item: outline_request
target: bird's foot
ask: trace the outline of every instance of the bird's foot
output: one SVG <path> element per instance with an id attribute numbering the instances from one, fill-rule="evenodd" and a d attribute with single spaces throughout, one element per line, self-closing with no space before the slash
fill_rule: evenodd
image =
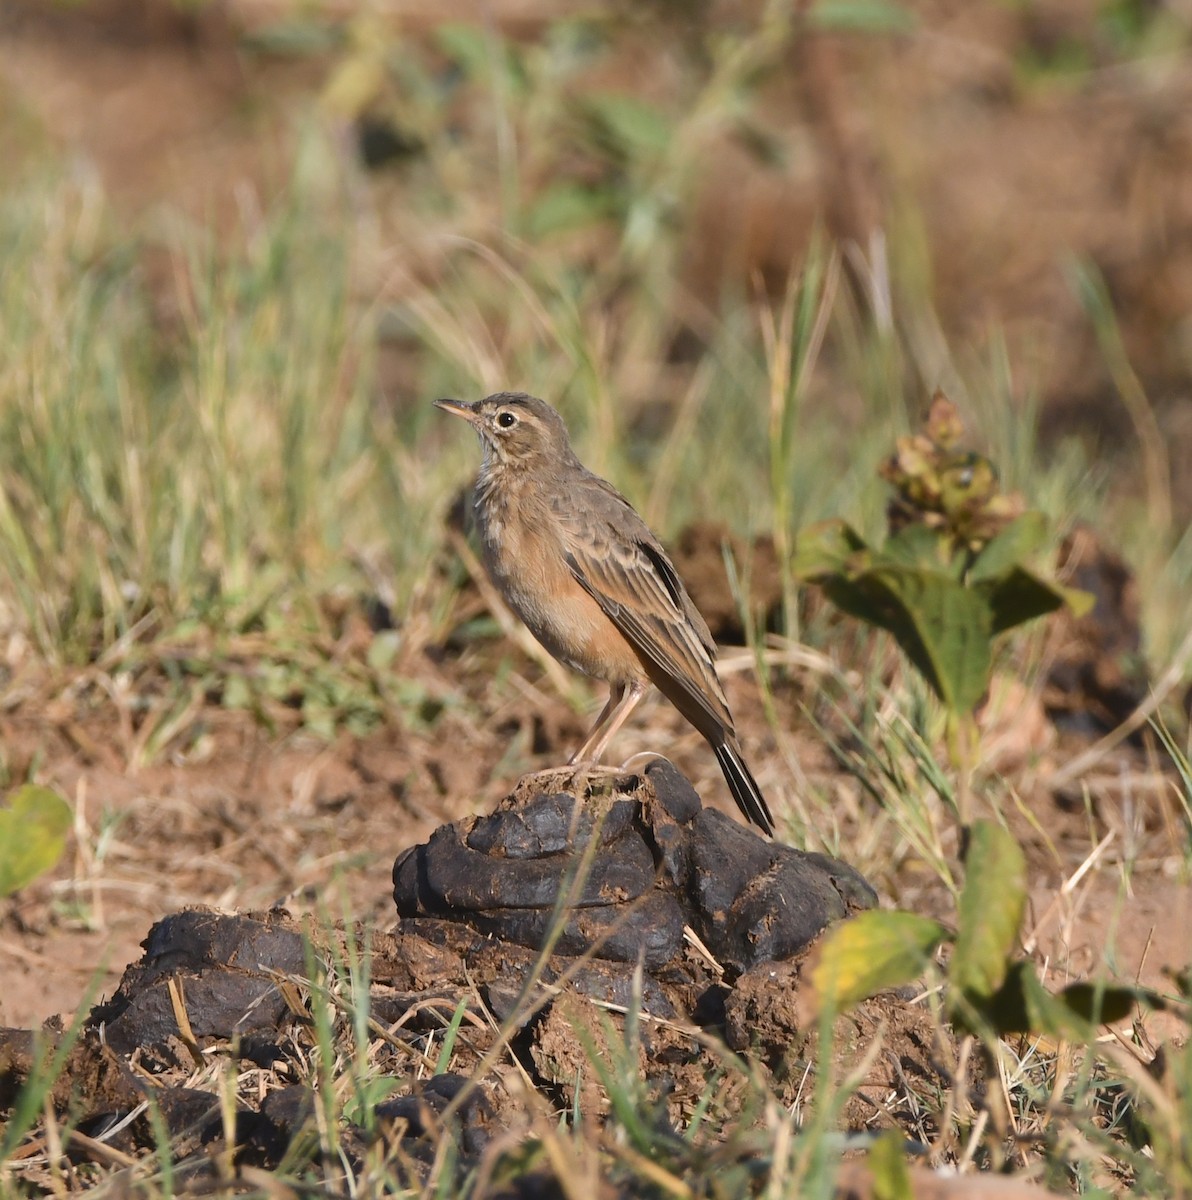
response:
<path id="1" fill-rule="evenodd" d="M 590 761 L 574 761 L 562 766 L 551 767 L 525 775 L 518 782 L 514 794 L 525 797 L 563 792 L 578 796 L 587 796 L 606 793 L 613 790 L 613 781 L 627 774 L 623 768 Z"/>

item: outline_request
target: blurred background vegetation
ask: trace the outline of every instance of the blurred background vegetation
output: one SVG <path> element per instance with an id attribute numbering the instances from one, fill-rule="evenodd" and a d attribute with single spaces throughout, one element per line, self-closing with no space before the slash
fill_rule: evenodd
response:
<path id="1" fill-rule="evenodd" d="M 903 0 L 582 4 L 533 0 L 455 6 L 407 0 L 10 0 L 0 21 L 0 247 L 0 620 L 10 672 L 31 661 L 81 665 L 207 634 L 336 635 L 360 596 L 406 634 L 436 627 L 433 559 L 450 499 L 472 469 L 475 450 L 430 411 L 430 398 L 524 387 L 562 406 L 592 467 L 613 476 L 669 537 L 697 516 L 716 515 L 740 533 L 771 533 L 783 554 L 807 521 L 839 515 L 872 534 L 883 522 L 876 466 L 942 385 L 1012 489 L 1064 528 L 1088 520 L 1138 573 L 1145 653 L 1158 670 L 1170 662 L 1185 635 L 1192 558 L 1192 160 L 1192 10 L 1176 0 Z"/>

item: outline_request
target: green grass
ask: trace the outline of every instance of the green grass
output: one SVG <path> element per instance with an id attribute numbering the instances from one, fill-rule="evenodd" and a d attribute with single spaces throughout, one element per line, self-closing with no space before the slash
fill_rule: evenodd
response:
<path id="1" fill-rule="evenodd" d="M 435 56 L 394 40 L 388 82 L 430 147 L 393 192 L 369 193 L 375 220 L 363 218 L 359 196 L 332 183 L 341 164 L 317 125 L 302 133 L 291 185 L 271 208 L 218 241 L 209 230 L 184 225 L 124 227 L 98 192 L 49 169 L 9 182 L 0 203 L 0 620 L 10 665 L 51 680 L 51 690 L 101 706 L 118 693 L 136 714 L 124 756 L 134 769 L 186 748 L 196 706 L 245 710 L 266 729 L 364 734 L 388 721 L 430 738 L 445 707 L 476 705 L 476 697 L 430 690 L 410 664 L 445 635 L 462 570 L 443 555 L 442 516 L 477 464 L 475 444 L 428 406 L 432 398 L 524 386 L 561 405 L 585 462 L 615 479 L 666 537 L 697 516 L 716 515 L 743 533 L 771 533 L 785 559 L 801 525 L 831 515 L 877 533 L 886 501 L 875 468 L 923 407 L 940 368 L 905 331 L 937 326 L 927 273 L 910 238 L 893 246 L 895 329 L 880 329 L 859 310 L 827 239 L 816 240 L 777 298 L 727 294 L 713 311 L 682 292 L 676 267 L 699 154 L 713 133 L 744 129 L 788 35 L 776 4 L 758 29 L 723 39 L 701 69 L 685 61 L 677 100 L 652 106 L 584 89 L 584 73 L 608 49 L 602 26 L 561 22 L 542 45 L 514 46 L 470 30 L 441 31 Z M 540 1106 L 489 1180 L 547 1166 L 577 1196 L 598 1174 L 651 1194 L 825 1196 L 844 1142 L 836 1126 L 858 1080 L 823 1069 L 799 1105 L 726 1049 L 717 1068 L 742 1102 L 731 1110 L 711 1090 L 687 1128 L 660 1132 L 656 1101 L 634 1073 L 642 1017 L 633 1011 L 603 1028 L 618 1050 L 609 1062 L 590 1047 L 585 1072 L 610 1096 L 608 1121 Z M 798 626 L 796 585 L 787 577 L 786 628 L 823 657 L 808 708 L 850 776 L 798 793 L 797 840 L 846 856 L 894 899 L 949 896 L 959 870 L 953 774 L 939 764 L 939 715 L 888 646 L 820 617 Z M 995 1129 L 958 1068 L 950 1094 L 905 1099 L 940 1115 L 939 1161 L 1029 1169 L 1078 1192 L 1130 1180 L 1143 1195 L 1189 1195 L 1192 1059 L 1175 1051 L 1161 1086 L 1116 1048 L 1004 1043 L 998 1061 L 1013 1129 Z M 1161 478 L 1143 500 L 1124 498 L 1078 445 L 1040 446 L 1037 397 L 995 331 L 984 348 L 948 354 L 947 383 L 979 445 L 1059 532 L 1079 519 L 1133 552 L 1155 674 L 1176 658 L 1186 633 L 1192 537 L 1174 527 Z M 376 1103 L 401 1085 L 368 1018 L 368 955 L 349 944 L 342 960 L 300 982 L 312 1017 L 300 1059 L 319 1098 L 317 1127 L 273 1182 L 371 1195 L 401 1194 L 392 1145 L 346 1182 L 339 1140 L 346 1118 L 371 1131 Z M 1153 425 L 1096 281 L 1081 277 L 1108 368 L 1143 434 Z M 438 1069 L 516 1069 L 498 1030 L 492 1059 L 468 1057 L 461 1013 L 425 1052 Z M 395 625 L 364 650 L 340 648 L 346 615 L 387 605 Z M 165 1130 L 135 1179 L 144 1195 L 173 1194 L 176 1166 Z M 452 1195 L 484 1181 L 458 1178 L 448 1130 L 422 1195 Z M 773 696 L 797 671 L 771 664 L 763 675 L 779 750 L 791 712 Z M 453 110 L 464 132 L 451 138 L 436 54 L 459 68 Z M 1014 812 L 1015 780 L 989 779 L 980 798 L 996 812 Z M 379 340 L 400 358 L 402 387 L 380 396 Z M 574 144 L 597 187 L 561 190 Z M 27 1127 L 56 1067 L 47 1062 L 17 1117 Z M 1167 752 L 1188 780 L 1186 751 L 1173 738 Z M 696 348 L 679 362 L 669 352 L 683 333 Z M 0 1165 L 0 1187 L 16 1186 L 13 1162 Z M 1005 656 L 1033 662 L 1027 638 Z M 229 1067 L 217 1086 L 249 1088 Z M 1182 661 L 1171 688 L 1192 676 Z"/>
<path id="2" fill-rule="evenodd" d="M 201 231 L 179 227 L 161 241 L 117 229 L 101 198 L 61 185 L 27 182 L 0 205 L 0 238 L 8 248 L 0 306 L 6 337 L 0 361 L 0 596 L 33 655 L 58 666 L 168 664 L 177 679 L 198 672 L 204 687 L 243 708 L 259 693 L 285 700 L 296 673 L 309 681 L 312 708 L 375 719 L 375 678 L 353 681 L 342 664 L 318 668 L 340 611 L 367 596 L 384 599 L 407 631 L 435 635 L 443 597 L 426 570 L 440 544 L 438 518 L 475 468 L 475 447 L 428 406 L 435 394 L 472 394 L 507 383 L 540 389 L 569 412 L 584 459 L 612 474 L 666 534 L 710 511 L 744 531 L 773 530 L 785 549 L 805 521 L 840 514 L 872 529 L 882 517 L 874 470 L 919 398 L 908 394 L 891 407 L 887 386 L 862 365 L 838 379 L 862 415 L 845 424 L 808 391 L 822 341 L 850 345 L 860 361 L 879 356 L 907 370 L 879 335 L 860 333 L 829 278 L 838 278 L 826 250 L 818 251 L 792 286 L 790 312 L 777 309 L 769 344 L 751 312 L 731 313 L 683 379 L 659 375 L 664 350 L 656 333 L 629 361 L 617 347 L 653 324 L 652 311 L 629 310 L 614 337 L 601 335 L 603 295 L 593 284 L 578 296 L 553 276 L 518 275 L 526 267 L 496 253 L 458 252 L 443 280 L 410 289 L 404 319 L 419 337 L 410 357 L 419 388 L 382 405 L 376 397 L 376 335 L 386 313 L 367 293 L 377 280 L 356 267 L 374 249 L 367 234 L 356 234 L 345 200 L 298 181 L 273 212 L 217 249 Z M 647 438 L 634 437 L 634 401 L 623 403 L 617 380 L 640 362 L 656 375 L 645 391 L 669 413 Z M 1035 449 L 1028 444 L 1007 457 L 1045 504 L 1073 491 L 1073 460 L 1062 458 L 1057 473 L 1021 462 Z M 518 296 L 496 374 L 470 368 L 512 287 Z M 241 648 L 260 635 L 254 652 L 277 662 L 244 696 Z M 168 262 L 167 281 L 151 293 L 141 266 L 150 250 Z M 186 648 L 201 645 L 202 668 Z M 314 134 L 307 158 L 323 152 Z"/>

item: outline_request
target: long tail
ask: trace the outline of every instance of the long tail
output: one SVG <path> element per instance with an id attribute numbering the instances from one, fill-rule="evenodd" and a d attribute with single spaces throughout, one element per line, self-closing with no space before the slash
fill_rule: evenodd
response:
<path id="1" fill-rule="evenodd" d="M 739 748 L 730 742 L 724 742 L 713 747 L 717 759 L 733 797 L 744 816 L 770 836 L 774 836 L 774 822 L 765 798 L 740 753 Z"/>

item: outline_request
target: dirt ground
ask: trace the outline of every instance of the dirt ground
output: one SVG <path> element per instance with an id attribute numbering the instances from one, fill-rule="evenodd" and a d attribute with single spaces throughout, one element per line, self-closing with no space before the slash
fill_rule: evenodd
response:
<path id="1" fill-rule="evenodd" d="M 1192 277 L 1192 64 L 1186 54 L 1135 74 L 1107 67 L 1084 87 L 1029 91 L 1015 73 L 1014 56 L 1024 44 L 1044 50 L 1062 36 L 1087 40 L 1094 59 L 1102 49 L 1073 4 L 972 5 L 937 2 L 916 5 L 924 31 L 885 48 L 849 41 L 833 46 L 844 121 L 792 87 L 778 90 L 811 141 L 806 165 L 782 175 L 742 163 L 741 187 L 708 191 L 701 201 L 687 266 L 694 286 L 755 266 L 780 272 L 808 233 L 810 214 L 833 189 L 832 138 L 846 138 L 863 165 L 836 220 L 863 232 L 868 212 L 894 184 L 920 200 L 945 333 L 975 339 L 992 319 L 1004 321 L 1015 353 L 1042 381 L 1051 436 L 1078 431 L 1121 451 L 1123 491 L 1143 490 L 1132 426 L 1091 349 L 1090 334 L 1058 265 L 1057 246 L 1097 261 L 1109 282 L 1128 347 L 1148 390 L 1172 464 L 1192 451 L 1189 393 Z M 61 681 L 14 679 L 4 689 L 0 730 L 11 775 L 30 763 L 77 804 L 76 837 L 60 869 L 0 908 L 0 1023 L 25 1028 L 110 994 L 153 920 L 186 904 L 331 912 L 391 925 L 390 872 L 394 857 L 445 821 L 493 804 L 524 770 L 554 764 L 581 737 L 585 720 L 539 679 L 520 695 L 492 695 L 471 714 L 443 716 L 431 737 L 405 734 L 395 723 L 366 739 L 325 743 L 285 730 L 268 735 L 247 716 L 202 710 L 200 750 L 135 769 L 130 736 L 111 705 L 75 703 Z M 192 11 L 139 0 L 113 0 L 81 7 L 10 3 L 0 18 L 0 104 L 19 116 L 3 123 L 4 157 L 65 148 L 80 171 L 96 173 L 120 210 L 136 220 L 164 204 L 222 223 L 284 179 L 293 105 L 318 68 L 243 52 L 237 35 L 266 18 L 266 6 L 231 0 Z M 1118 975 L 1162 987 L 1165 970 L 1189 964 L 1192 900 L 1180 873 L 1186 837 L 1168 780 L 1141 751 L 1129 747 L 1100 767 L 1089 803 L 1051 796 L 1036 765 L 1022 783 L 1023 835 L 1035 870 L 1028 944 L 1061 980 L 1092 970 L 1109 947 Z M 701 742 L 659 702 L 620 741 L 620 753 L 663 748 L 709 797 L 724 792 Z M 728 680 L 746 745 L 768 743 L 761 705 L 742 673 Z M 820 783 L 837 777 L 811 734 L 798 735 L 809 777 Z M 525 32 L 543 19 L 530 4 L 491 7 Z M 1177 511 L 1192 515 L 1192 473 L 1175 471 L 1171 480 Z M 1053 764 L 1089 743 L 1048 737 L 1045 760 Z M 945 901 L 908 878 L 898 888 L 930 911 Z M 843 856 L 864 822 L 843 817 Z M 450 677 L 466 667 L 427 661 L 422 669 Z M 733 228 L 731 240 L 701 237 L 699 228 Z M 427 23 L 429 13 L 409 4 L 410 24 Z M 1016 712 L 1021 723 L 1037 719 L 1037 706 Z"/>
<path id="2" fill-rule="evenodd" d="M 363 741 L 345 737 L 330 746 L 312 737 L 268 737 L 250 719 L 217 711 L 208 715 L 204 761 L 157 764 L 132 773 L 124 767 L 105 716 L 81 723 L 7 715 L 0 723 L 10 762 L 38 754 L 42 778 L 76 801 L 79 815 L 72 858 L 9 903 L 0 924 L 0 950 L 6 961 L 0 1023 L 25 1028 L 112 991 L 126 965 L 139 957 L 141 941 L 154 919 L 186 905 L 203 903 L 243 912 L 282 905 L 297 913 L 318 912 L 392 926 L 391 869 L 399 852 L 427 838 L 439 824 L 491 808 L 525 771 L 553 766 L 566 758 L 563 748 L 582 739 L 584 717 L 571 711 L 563 699 L 543 696 L 478 720 L 442 717 L 431 739 L 384 730 Z M 657 703 L 657 715 L 668 729 L 668 753 L 730 811 L 715 765 L 694 735 Z M 656 730 L 628 732 L 618 752 L 629 755 L 658 745 Z"/>
<path id="3" fill-rule="evenodd" d="M 25 1029 L 110 995 L 154 920 L 187 905 L 203 904 L 241 913 L 283 906 L 293 913 L 352 918 L 387 930 L 394 925 L 390 877 L 394 858 L 445 822 L 491 809 L 523 772 L 558 765 L 582 736 L 585 720 L 543 682 L 542 691 L 507 697 L 490 712 L 444 715 L 430 735 L 411 735 L 395 727 L 329 744 L 305 734 L 266 733 L 247 716 L 214 710 L 200 714 L 199 753 L 130 770 L 109 714 L 81 718 L 63 704 L 33 715 L 17 710 L 0 716 L 0 733 L 11 765 L 38 758 L 40 776 L 75 802 L 78 814 L 73 844 L 57 870 L 6 902 L 0 913 L 0 953 L 4 962 L 0 1023 Z M 1191 964 L 1192 891 L 1181 877 L 1184 832 L 1171 778 L 1153 770 L 1140 752 L 1127 747 L 1096 771 L 1089 806 L 1036 785 L 1027 795 L 1015 827 L 1033 872 L 1025 941 L 1054 987 L 1109 966 L 1116 977 L 1167 990 L 1171 972 Z M 843 796 L 839 852 L 878 880 L 885 901 L 949 919 L 952 901 L 936 879 L 923 879 L 910 863 L 885 876 L 880 846 L 851 850 L 866 843 L 867 808 L 810 733 L 798 735 L 797 752 L 811 786 Z M 664 749 L 711 803 L 733 813 L 731 800 L 703 743 L 663 701 L 655 699 L 619 740 L 617 756 Z M 770 737 L 757 693 L 746 674 L 732 674 L 727 687 L 748 747 L 761 749 L 759 779 L 770 796 L 782 795 L 784 769 L 764 754 Z M 427 674 L 457 673 L 461 691 L 473 686 L 475 663 L 428 664 Z M 1088 743 L 1068 739 L 1041 760 L 1042 771 Z M 1149 1018 L 1148 1031 L 1155 1040 L 1181 1027 L 1161 1014 Z M 790 723 L 799 721 L 790 697 Z"/>

